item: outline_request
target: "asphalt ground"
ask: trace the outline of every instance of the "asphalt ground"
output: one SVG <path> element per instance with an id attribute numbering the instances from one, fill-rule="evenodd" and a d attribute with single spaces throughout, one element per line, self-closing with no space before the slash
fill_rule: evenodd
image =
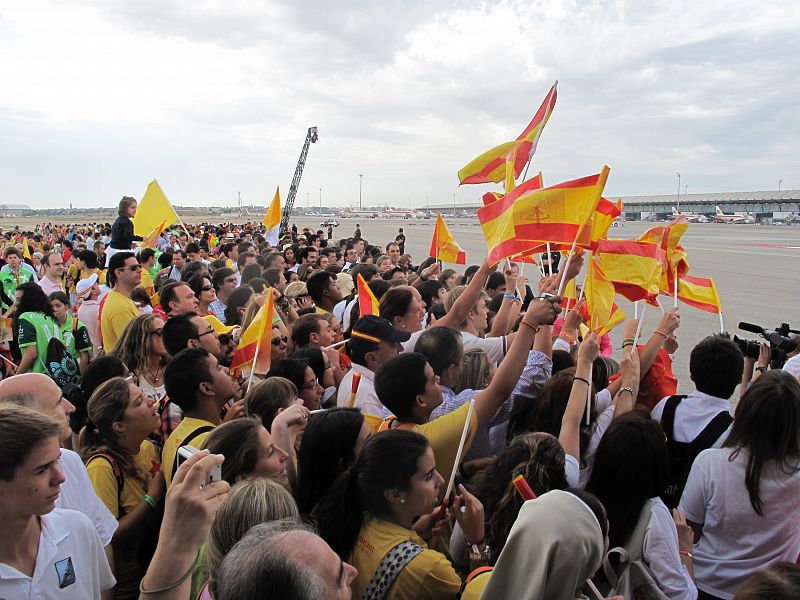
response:
<path id="1" fill-rule="evenodd" d="M 692 223 L 681 240 L 688 254 L 691 274 L 700 277 L 713 277 L 722 303 L 725 329 L 733 335 L 755 339 L 757 335 L 738 330 L 738 322 L 744 321 L 772 328 L 786 321 L 795 329 L 800 329 L 800 227 Z M 406 236 L 406 252 L 412 255 L 416 265 L 428 256 L 435 220 L 373 219 L 354 219 L 344 218 L 335 230 L 334 238 L 352 236 L 357 222 L 361 225 L 362 234 L 371 244 L 382 245 L 394 238 L 401 226 Z M 687 393 L 693 389 L 688 372 L 689 355 L 692 347 L 704 337 L 719 331 L 719 317 L 679 303 L 681 322 L 677 335 L 680 345 L 675 355 L 674 371 L 679 380 L 679 393 Z M 486 244 L 477 219 L 447 219 L 450 230 L 467 255 L 467 264 L 478 264 L 487 254 Z M 634 238 L 656 224 L 644 222 L 626 222 L 623 226 L 611 228 L 609 237 Z M 660 317 L 659 309 L 649 307 L 644 315 L 643 336 L 648 336 L 656 326 Z M 319 230 L 322 217 L 300 217 L 292 220 L 301 229 L 306 226 Z M 633 304 L 618 295 L 617 302 L 630 319 L 634 315 Z M 534 281 L 538 278 L 538 267 L 526 264 L 524 274 Z M 611 333 L 615 348 L 621 346 L 621 324 Z M 665 309 L 672 306 L 673 298 L 662 296 L 660 300 Z M 464 266 L 444 264 L 461 272 Z"/>

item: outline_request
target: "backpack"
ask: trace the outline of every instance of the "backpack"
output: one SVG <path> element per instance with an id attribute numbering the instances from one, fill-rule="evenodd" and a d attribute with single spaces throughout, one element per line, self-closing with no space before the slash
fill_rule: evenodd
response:
<path id="1" fill-rule="evenodd" d="M 603 561 L 603 570 L 611 588 L 604 596 L 608 598 L 619 594 L 627 600 L 669 600 L 667 596 L 660 590 L 654 577 L 648 566 L 643 561 L 643 546 L 646 529 L 651 517 L 651 508 L 656 499 L 650 499 L 644 503 L 639 519 L 625 547 L 615 547 L 609 551 Z"/>
<path id="2" fill-rule="evenodd" d="M 46 348 L 45 358 L 38 357 L 48 375 L 52 378 L 62 391 L 65 396 L 69 396 L 77 387 L 80 376 L 79 366 L 77 361 L 68 350 L 60 337 L 52 336 L 49 341 Z M 73 337 L 77 326 L 77 319 L 73 318 Z"/>
<path id="3" fill-rule="evenodd" d="M 726 411 L 722 411 L 715 416 L 693 441 L 687 443 L 674 441 L 674 422 L 676 408 L 686 396 L 672 396 L 668 398 L 662 415 L 661 422 L 664 432 L 667 437 L 667 444 L 669 455 L 669 475 L 666 488 L 660 497 L 669 509 L 677 508 L 688 478 L 693 462 L 701 451 L 711 447 L 716 440 L 724 433 L 733 421 L 733 417 Z"/>
<path id="4" fill-rule="evenodd" d="M 90 456 L 85 463 L 87 467 L 94 460 L 100 458 L 104 459 L 111 465 L 113 474 L 116 480 L 117 484 L 118 511 L 119 519 L 123 517 L 125 513 L 122 507 L 122 493 L 124 485 L 124 478 L 120 468 L 116 460 L 111 455 L 102 453 L 98 453 Z"/>

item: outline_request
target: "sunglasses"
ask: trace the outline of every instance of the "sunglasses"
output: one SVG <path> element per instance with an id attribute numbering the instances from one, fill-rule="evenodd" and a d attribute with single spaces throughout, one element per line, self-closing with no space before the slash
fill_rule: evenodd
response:
<path id="1" fill-rule="evenodd" d="M 158 337 L 162 337 L 163 332 L 163 328 L 160 328 L 150 331 L 150 334 Z"/>
<path id="2" fill-rule="evenodd" d="M 201 288 L 201 291 L 205 292 L 213 290 L 213 286 L 211 285 L 206 285 Z"/>
<path id="3" fill-rule="evenodd" d="M 278 346 L 282 343 L 288 343 L 288 336 L 281 336 L 272 339 L 270 343 L 274 346 Z"/>
<path id="4" fill-rule="evenodd" d="M 140 270 L 142 265 L 138 264 L 134 264 L 136 265 L 131 265 L 123 267 L 117 268 L 117 270 L 128 270 L 132 272 L 136 272 Z"/>

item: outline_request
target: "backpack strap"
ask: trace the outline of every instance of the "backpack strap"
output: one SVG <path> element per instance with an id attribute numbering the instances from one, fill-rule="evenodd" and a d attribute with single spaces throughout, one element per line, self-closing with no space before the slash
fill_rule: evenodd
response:
<path id="1" fill-rule="evenodd" d="M 178 449 L 185 446 L 190 445 L 192 441 L 201 435 L 208 432 L 212 431 L 214 427 L 210 425 L 205 425 L 207 426 L 202 426 L 196 429 L 189 434 L 176 449 L 175 459 L 173 462 L 172 469 L 171 478 L 174 478 L 177 470 L 177 460 L 178 456 L 177 453 Z"/>
<path id="2" fill-rule="evenodd" d="M 395 416 L 390 416 L 383 421 L 380 426 L 378 431 L 382 432 L 391 430 L 395 429 L 402 430 L 413 430 L 416 424 L 412 423 L 398 423 L 395 427 L 394 423 L 399 421 Z"/>
<path id="3" fill-rule="evenodd" d="M 665 434 L 668 439 L 674 439 L 674 423 L 676 408 L 687 395 L 672 395 L 667 400 L 661 418 L 661 424 Z"/>
<path id="4" fill-rule="evenodd" d="M 612 590 L 616 588 L 625 569 L 633 562 L 642 559 L 644 538 L 651 516 L 652 504 L 659 500 L 650 498 L 644 503 L 636 525 L 623 548 L 619 546 L 609 550 L 603 560 L 602 567 L 607 580 L 611 586 Z"/>
<path id="5" fill-rule="evenodd" d="M 118 500 L 118 513 L 120 519 L 124 514 L 122 506 L 122 493 L 124 485 L 124 477 L 118 463 L 114 457 L 105 453 L 98 453 L 92 455 L 87 459 L 85 464 L 88 466 L 93 460 L 100 458 L 106 460 L 111 465 L 113 474 L 117 482 Z"/>
<path id="6" fill-rule="evenodd" d="M 392 548 L 384 557 L 370 581 L 363 595 L 362 600 L 381 600 L 385 598 L 392 584 L 403 569 L 410 561 L 426 549 L 409 540 L 405 540 Z"/>
<path id="7" fill-rule="evenodd" d="M 714 417 L 697 437 L 689 443 L 689 450 L 693 456 L 697 456 L 701 451 L 711 447 L 716 440 L 725 432 L 733 421 L 733 418 L 728 411 L 721 411 Z"/>

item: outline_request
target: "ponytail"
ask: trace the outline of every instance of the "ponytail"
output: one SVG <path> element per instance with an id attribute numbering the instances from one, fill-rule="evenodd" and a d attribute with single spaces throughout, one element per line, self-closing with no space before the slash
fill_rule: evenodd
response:
<path id="1" fill-rule="evenodd" d="M 330 490 L 318 503 L 312 512 L 312 516 L 316 520 L 320 535 L 342 559 L 346 560 L 355 545 L 363 520 L 364 509 L 362 505 L 358 487 L 358 474 L 354 466 L 344 471 L 338 476 Z"/>

